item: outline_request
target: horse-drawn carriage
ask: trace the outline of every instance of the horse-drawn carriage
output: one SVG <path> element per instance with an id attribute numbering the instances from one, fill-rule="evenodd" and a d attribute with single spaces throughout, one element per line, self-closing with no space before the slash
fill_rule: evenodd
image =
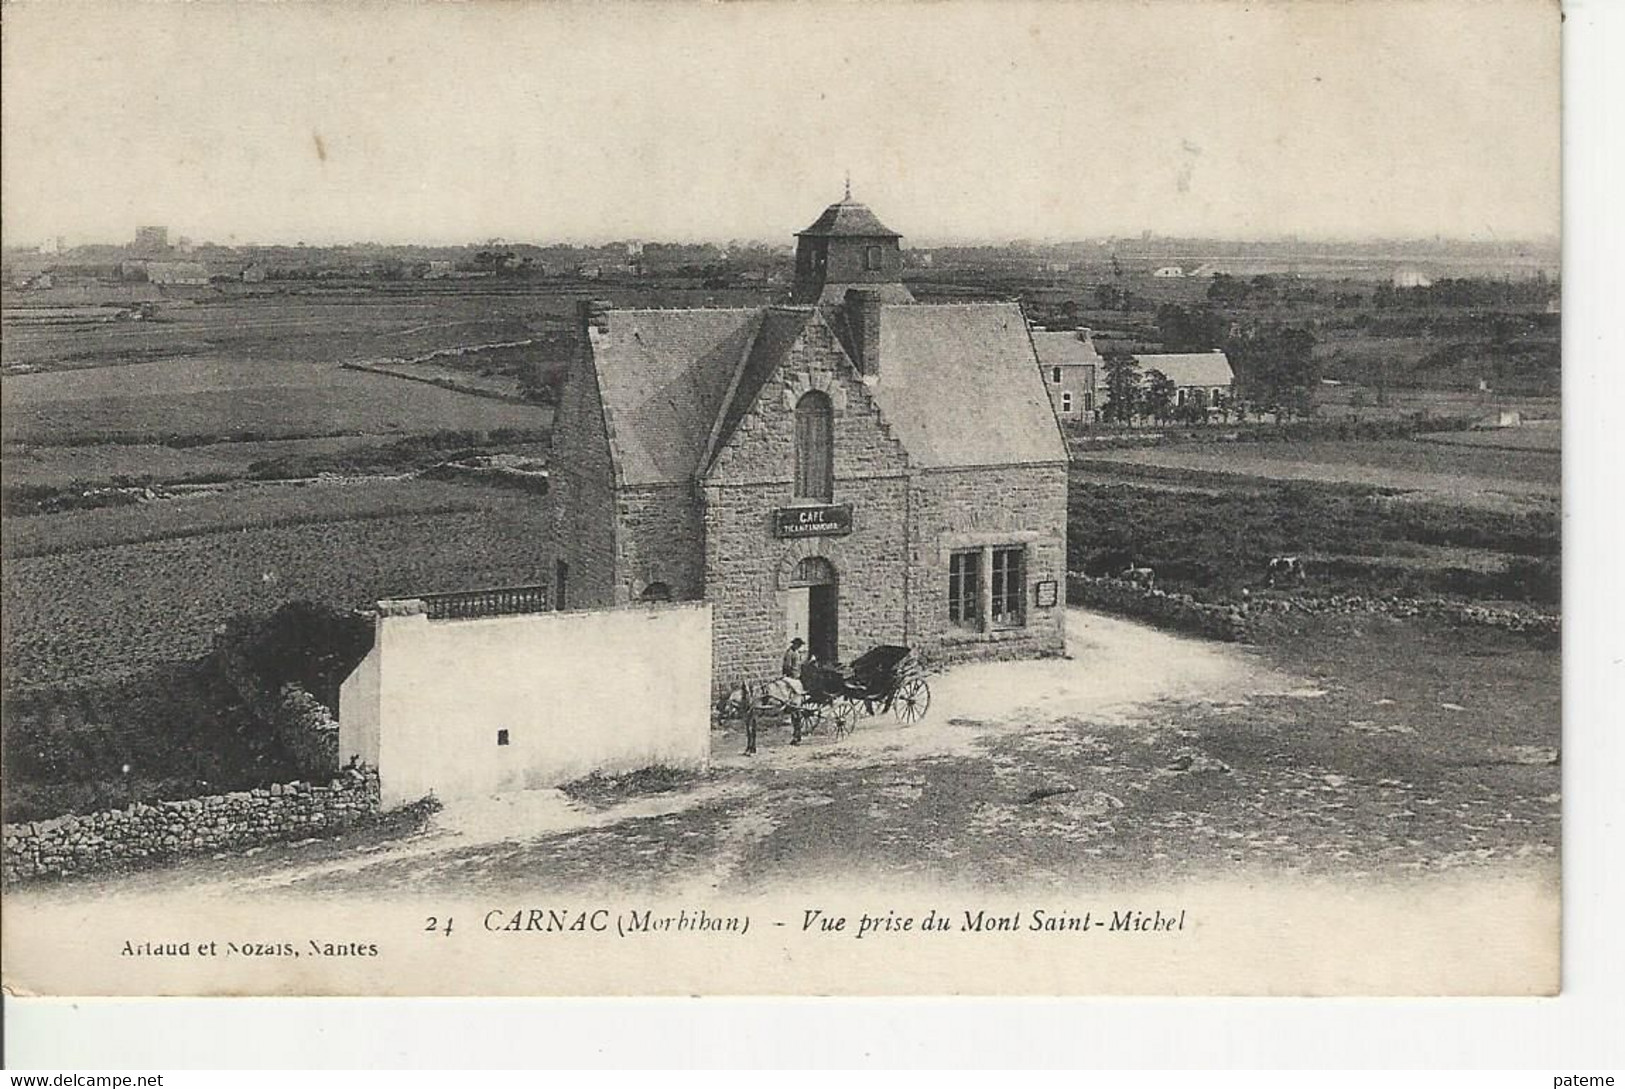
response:
<path id="1" fill-rule="evenodd" d="M 762 721 L 787 722 L 793 728 L 792 744 L 799 744 L 804 733 L 816 732 L 827 723 L 837 739 L 852 733 L 859 718 L 888 712 L 907 725 L 922 720 L 930 704 L 930 690 L 920 658 L 909 647 L 882 645 L 872 649 L 843 668 L 810 661 L 803 667 L 799 682 L 783 676 L 762 683 L 742 682 L 734 686 L 717 706 L 720 719 L 743 719 L 747 735 L 746 755 L 755 753 L 757 728 Z"/>

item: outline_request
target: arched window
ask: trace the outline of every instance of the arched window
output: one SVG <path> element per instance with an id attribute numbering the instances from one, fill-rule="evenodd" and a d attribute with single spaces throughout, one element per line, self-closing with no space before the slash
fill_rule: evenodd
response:
<path id="1" fill-rule="evenodd" d="M 833 495 L 833 451 L 832 447 L 833 411 L 829 397 L 822 392 L 814 391 L 804 394 L 795 407 L 795 498 L 830 501 Z"/>
<path id="2" fill-rule="evenodd" d="M 672 601 L 672 592 L 669 584 L 657 581 L 649 584 L 645 587 L 641 595 L 641 601 L 648 603 L 662 603 Z"/>

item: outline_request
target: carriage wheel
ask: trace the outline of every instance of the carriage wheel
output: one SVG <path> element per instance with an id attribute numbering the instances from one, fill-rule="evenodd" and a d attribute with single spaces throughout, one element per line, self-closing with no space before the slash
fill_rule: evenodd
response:
<path id="1" fill-rule="evenodd" d="M 930 704 L 930 691 L 926 682 L 919 678 L 912 678 L 904 682 L 897 691 L 892 702 L 894 712 L 899 720 L 908 724 L 916 723 L 923 718 Z"/>
<path id="2" fill-rule="evenodd" d="M 856 701 L 843 697 L 831 704 L 830 711 L 836 737 L 842 737 L 849 736 L 855 729 L 859 715 L 859 706 Z"/>

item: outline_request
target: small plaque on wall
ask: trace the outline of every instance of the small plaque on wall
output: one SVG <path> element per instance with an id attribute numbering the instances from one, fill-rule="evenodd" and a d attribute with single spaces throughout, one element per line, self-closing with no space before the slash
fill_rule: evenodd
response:
<path id="1" fill-rule="evenodd" d="M 1035 583 L 1035 605 L 1040 608 L 1051 608 L 1056 606 L 1058 601 L 1058 582 L 1054 580 L 1046 580 Z"/>

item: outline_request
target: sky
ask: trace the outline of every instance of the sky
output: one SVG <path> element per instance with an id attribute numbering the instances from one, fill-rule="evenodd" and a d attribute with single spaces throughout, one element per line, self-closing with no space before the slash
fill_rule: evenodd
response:
<path id="1" fill-rule="evenodd" d="M 9 0 L 4 4 L 0 232 L 6 245 L 129 240 L 138 224 L 167 224 L 174 235 L 225 243 L 425 242 L 755 239 L 786 242 L 842 192 L 843 180 L 910 244 L 1155 234 L 1219 237 L 1555 239 L 1560 212 L 1559 25 L 1557 0 L 1153 0 L 712 3 L 340 2 L 326 3 Z"/>

